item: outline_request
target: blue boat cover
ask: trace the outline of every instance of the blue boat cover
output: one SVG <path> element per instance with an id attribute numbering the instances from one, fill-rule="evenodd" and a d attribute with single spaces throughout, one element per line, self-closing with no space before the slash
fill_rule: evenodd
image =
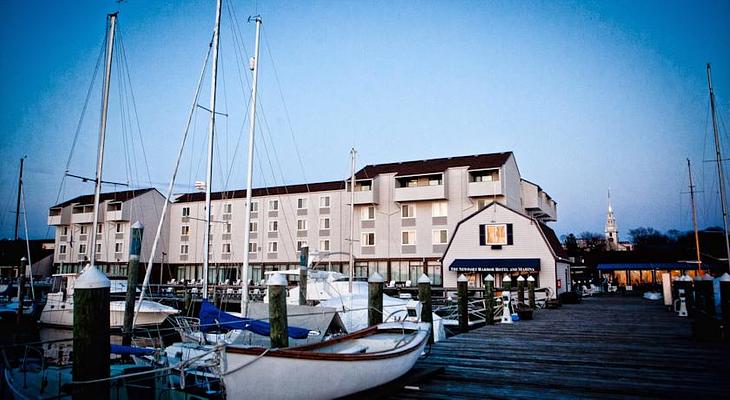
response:
<path id="1" fill-rule="evenodd" d="M 206 332 L 212 329 L 217 328 L 225 330 L 241 329 L 250 331 L 263 336 L 270 336 L 270 323 L 249 318 L 236 317 L 221 310 L 209 303 L 207 299 L 203 299 L 201 306 L 199 315 L 201 331 Z M 296 327 L 288 327 L 288 336 L 294 339 L 304 339 L 308 337 L 309 333 L 308 329 Z"/>
<path id="2" fill-rule="evenodd" d="M 121 355 L 150 355 L 155 353 L 154 349 L 138 347 L 121 345 L 111 344 L 111 353 Z"/>

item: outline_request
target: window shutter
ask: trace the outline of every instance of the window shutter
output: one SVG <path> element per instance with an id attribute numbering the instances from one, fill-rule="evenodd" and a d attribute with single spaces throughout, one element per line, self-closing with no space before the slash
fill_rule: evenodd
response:
<path id="1" fill-rule="evenodd" d="M 479 227 L 479 245 L 481 246 L 485 246 L 486 244 L 486 236 L 485 238 L 486 232 L 486 225 L 484 224 L 480 224 Z"/>
<path id="2" fill-rule="evenodd" d="M 506 227 L 507 231 L 506 236 L 507 234 L 507 245 L 513 245 L 513 225 L 511 224 L 507 224 Z"/>

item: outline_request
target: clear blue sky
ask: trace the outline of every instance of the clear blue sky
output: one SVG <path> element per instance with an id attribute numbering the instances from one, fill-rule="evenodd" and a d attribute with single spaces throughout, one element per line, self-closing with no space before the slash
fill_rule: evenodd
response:
<path id="1" fill-rule="evenodd" d="M 341 179 L 348 173 L 348 151 L 353 144 L 359 151 L 358 168 L 364 164 L 514 150 L 523 177 L 539 184 L 558 201 L 559 222 L 553 224 L 558 234 L 604 229 L 607 187 L 611 188 L 621 236 L 634 227 L 690 229 L 685 157 L 693 159 L 698 188 L 700 225 L 717 225 L 721 222 L 713 165 L 702 161 L 712 157 L 705 64 L 711 61 L 722 119 L 730 119 L 730 5 L 729 1 L 473 2 L 400 1 L 234 2 L 237 23 L 233 25 L 229 6 L 224 6 L 219 110 L 230 115 L 219 119 L 215 190 L 244 187 L 244 142 L 235 150 L 241 134 L 248 92 L 246 70 L 235 59 L 244 48 L 232 40 L 235 25 L 249 54 L 253 48 L 254 26 L 244 19 L 257 12 L 265 19 L 260 63 L 261 129 L 258 141 L 256 185 L 288 183 Z M 164 2 L 129 0 L 120 4 L 113 1 L 0 2 L 0 128 L 2 167 L 0 171 L 0 237 L 12 236 L 18 158 L 28 155 L 26 181 L 31 237 L 45 236 L 47 208 L 56 201 L 59 184 L 104 35 L 106 13 L 117 10 L 146 157 L 142 155 L 135 118 L 121 117 L 120 72 L 114 69 L 105 178 L 145 186 L 167 182 L 212 28 L 215 1 Z M 98 78 L 70 168 L 71 173 L 93 175 L 101 84 Z M 179 190 L 190 190 L 194 181 L 204 179 L 203 157 L 207 114 L 200 109 L 182 168 Z M 61 199 L 92 191 L 92 185 L 68 180 Z M 208 105 L 207 75 L 199 104 Z M 124 156 L 124 140 L 136 156 Z M 226 182 L 222 170 L 233 170 Z"/>

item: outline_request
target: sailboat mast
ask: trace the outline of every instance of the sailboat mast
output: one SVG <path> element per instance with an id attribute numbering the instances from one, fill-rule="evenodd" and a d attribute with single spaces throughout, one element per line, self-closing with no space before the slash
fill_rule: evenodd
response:
<path id="1" fill-rule="evenodd" d="M 696 254 L 698 266 L 700 273 L 702 272 L 702 264 L 700 254 L 699 240 L 698 231 L 697 216 L 695 203 L 694 192 L 694 187 L 691 167 L 691 163 L 689 158 L 687 158 L 687 162 L 689 178 L 689 186 L 691 203 L 692 211 L 692 217 L 696 249 Z"/>
<path id="2" fill-rule="evenodd" d="M 256 115 L 258 68 L 260 37 L 260 29 L 262 24 L 262 20 L 260 16 L 255 16 L 256 28 L 255 53 L 250 65 L 253 75 L 249 121 L 248 144 L 247 174 L 246 183 L 246 211 L 244 217 L 244 250 L 242 272 L 242 284 L 241 311 L 245 317 L 249 300 L 248 285 L 249 278 L 248 272 L 250 257 L 249 253 L 250 233 L 250 219 L 252 196 L 253 164 L 254 150 L 254 142 Z"/>
<path id="3" fill-rule="evenodd" d="M 95 267 L 96 251 L 96 241 L 99 212 L 100 195 L 102 180 L 102 175 L 104 152 L 105 139 L 107 120 L 109 95 L 115 33 L 116 29 L 117 13 L 108 14 L 109 22 L 107 37 L 106 60 L 102 99 L 102 109 L 98 143 L 98 149 L 95 182 L 95 187 L 93 209 L 93 223 L 90 234 L 90 252 L 91 256 L 90 263 L 91 267 Z"/>
<path id="4" fill-rule="evenodd" d="M 726 199 L 724 174 L 723 169 L 718 126 L 716 114 L 715 97 L 712 83 L 711 70 L 711 66 L 708 62 L 707 67 L 707 77 L 710 96 L 710 100 L 713 126 L 714 138 L 716 150 L 716 160 L 720 195 L 723 220 L 724 235 L 725 239 L 727 260 L 728 264 L 728 269 L 730 272 L 730 240 L 728 236 L 727 208 Z"/>
<path id="5" fill-rule="evenodd" d="M 16 209 L 15 227 L 14 240 L 16 241 L 19 239 L 18 232 L 20 212 L 21 196 L 23 185 L 23 177 L 24 161 L 25 157 L 20 159 L 20 166 L 18 182 L 18 187 Z"/>
<path id="6" fill-rule="evenodd" d="M 348 284 L 349 293 L 352 293 L 355 266 L 354 263 L 354 244 L 355 240 L 354 236 L 355 214 L 354 194 L 355 190 L 355 173 L 356 151 L 353 147 L 351 150 L 351 176 L 350 183 L 351 191 L 350 214 L 351 222 L 350 226 L 349 261 L 350 266 L 349 271 L 349 286 Z"/>
<path id="7" fill-rule="evenodd" d="M 211 196 L 212 176 L 214 145 L 214 139 L 216 108 L 217 70 L 218 62 L 219 35 L 222 5 L 222 0 L 217 0 L 216 5 L 216 16 L 212 47 L 213 47 L 211 75 L 210 110 L 210 119 L 208 133 L 208 150 L 205 191 L 205 219 L 204 242 L 203 288 L 203 298 L 208 299 L 208 273 L 210 258 L 211 208 Z"/>

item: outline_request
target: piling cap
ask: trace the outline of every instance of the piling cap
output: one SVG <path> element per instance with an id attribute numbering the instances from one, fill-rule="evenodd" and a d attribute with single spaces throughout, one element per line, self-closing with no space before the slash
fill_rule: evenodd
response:
<path id="1" fill-rule="evenodd" d="M 381 276 L 378 272 L 374 272 L 368 279 L 368 283 L 383 283 L 384 281 L 384 279 L 382 275 Z"/>
<path id="2" fill-rule="evenodd" d="M 131 229 L 144 229 L 144 225 L 139 221 L 136 221 L 131 227 Z"/>
<path id="3" fill-rule="evenodd" d="M 677 280 L 682 281 L 686 281 L 684 282 L 691 281 L 691 277 L 690 279 L 688 275 L 683 275 Z"/>
<path id="4" fill-rule="evenodd" d="M 424 273 L 419 277 L 417 284 L 430 284 L 431 282 L 430 278 Z"/>
<path id="5" fill-rule="evenodd" d="M 74 286 L 75 289 L 87 289 L 110 288 L 110 281 L 105 274 L 95 267 L 91 268 L 88 264 L 82 273 L 76 280 Z"/>
<path id="6" fill-rule="evenodd" d="M 27 262 L 27 258 L 24 256 L 23 256 L 20 261 L 23 262 Z"/>
<path id="7" fill-rule="evenodd" d="M 529 276 L 527 279 L 528 282 L 534 282 L 535 280 L 536 279 L 532 276 Z"/>
<path id="8" fill-rule="evenodd" d="M 697 275 L 694 277 L 694 281 L 700 281 L 702 280 L 702 276 L 698 275 Z"/>
<path id="9" fill-rule="evenodd" d="M 525 280 L 526 279 L 522 276 L 519 276 L 517 279 L 518 282 L 524 282 Z"/>
<path id="10" fill-rule="evenodd" d="M 484 281 L 489 281 L 493 282 L 494 281 L 494 277 L 490 274 L 488 274 L 484 279 Z"/>
<path id="11" fill-rule="evenodd" d="M 467 277 L 463 274 L 462 274 L 457 278 L 457 282 L 468 282 L 468 281 Z"/>
<path id="12" fill-rule="evenodd" d="M 705 273 L 702 279 L 705 281 L 712 281 L 713 279 L 714 278 L 710 275 L 706 273 Z"/>
<path id="13" fill-rule="evenodd" d="M 266 281 L 267 286 L 287 286 L 287 281 L 282 274 L 281 274 L 277 272 L 273 274 L 272 273 L 267 282 Z"/>
<path id="14" fill-rule="evenodd" d="M 502 280 L 504 282 L 511 282 L 511 276 L 509 275 L 505 275 Z"/>
<path id="15" fill-rule="evenodd" d="M 723 274 L 719 279 L 720 282 L 730 282 L 730 274 L 728 274 L 727 272 Z"/>

